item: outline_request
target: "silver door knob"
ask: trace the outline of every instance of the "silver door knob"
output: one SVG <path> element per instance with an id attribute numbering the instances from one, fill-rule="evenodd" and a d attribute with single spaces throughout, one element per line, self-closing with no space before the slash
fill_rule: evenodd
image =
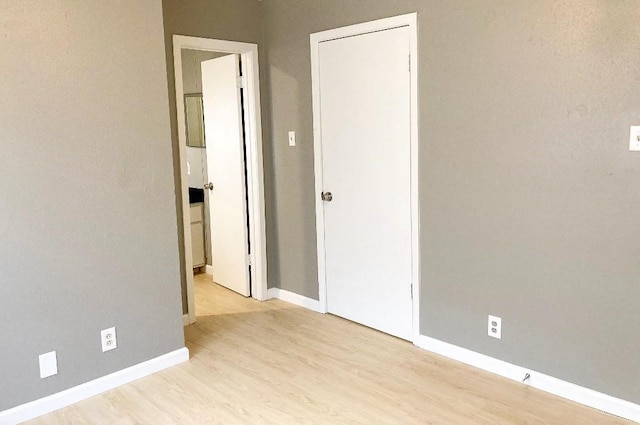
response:
<path id="1" fill-rule="evenodd" d="M 330 202 L 332 201 L 333 197 L 331 192 L 322 192 L 321 194 L 321 198 L 323 201 Z"/>
<path id="2" fill-rule="evenodd" d="M 214 187 L 212 183 L 211 182 L 204 184 L 204 189 L 208 189 L 208 190 L 212 191 Z"/>

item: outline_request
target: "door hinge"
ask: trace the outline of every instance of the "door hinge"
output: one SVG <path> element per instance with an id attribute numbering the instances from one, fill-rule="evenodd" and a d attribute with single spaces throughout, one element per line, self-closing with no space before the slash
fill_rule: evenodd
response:
<path id="1" fill-rule="evenodd" d="M 250 253 L 248 256 L 247 254 L 247 264 L 248 266 L 252 266 L 253 264 L 253 257 Z"/>
<path id="2" fill-rule="evenodd" d="M 410 287 L 411 295 L 411 299 L 413 299 L 413 285 L 411 282 Z"/>
<path id="3" fill-rule="evenodd" d="M 409 54 L 408 57 L 408 69 L 410 73 L 411 71 L 411 54 Z"/>
<path id="4" fill-rule="evenodd" d="M 245 86 L 245 78 L 244 76 L 241 76 L 237 77 L 237 87 L 240 88 L 244 88 Z"/>

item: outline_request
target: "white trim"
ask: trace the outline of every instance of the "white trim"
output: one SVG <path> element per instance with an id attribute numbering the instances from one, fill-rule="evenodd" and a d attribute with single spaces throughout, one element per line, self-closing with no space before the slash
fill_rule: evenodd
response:
<path id="1" fill-rule="evenodd" d="M 191 324 L 190 321 L 189 316 L 188 314 L 184 314 L 183 317 L 183 326 L 187 326 Z"/>
<path id="2" fill-rule="evenodd" d="M 11 425 L 29 420 L 46 414 L 94 396 L 104 392 L 170 367 L 189 360 L 189 352 L 187 348 L 182 348 L 144 362 L 82 384 L 43 398 L 0 412 L 0 425 Z"/>
<path id="3" fill-rule="evenodd" d="M 316 312 L 324 313 L 321 308 L 319 301 L 288 291 L 278 288 L 268 288 L 268 299 L 278 299 L 298 306 L 303 307 Z"/>
<path id="4" fill-rule="evenodd" d="M 417 13 L 412 13 L 381 19 L 323 31 L 311 34 L 311 43 L 316 45 L 321 42 L 354 36 L 401 27 L 416 25 L 417 21 Z"/>
<path id="5" fill-rule="evenodd" d="M 311 60 L 312 92 L 313 129 L 314 149 L 314 160 L 315 206 L 315 211 L 317 251 L 319 300 L 320 308 L 323 313 L 327 313 L 326 276 L 324 226 L 324 211 L 323 202 L 320 197 L 323 190 L 323 175 L 322 171 L 323 167 L 322 158 L 320 104 L 319 69 L 319 44 L 321 40 L 317 38 L 316 34 L 311 34 L 310 38 Z"/>
<path id="6" fill-rule="evenodd" d="M 182 72 L 182 49 L 189 49 L 241 54 L 243 73 L 247 82 L 247 107 L 245 111 L 245 123 L 247 127 L 247 172 L 248 176 L 247 187 L 248 195 L 249 231 L 254 261 L 252 268 L 252 296 L 260 301 L 267 300 L 267 276 L 266 231 L 262 137 L 258 53 L 257 44 L 211 39 L 178 35 L 173 35 L 173 45 L 179 154 L 183 208 L 184 243 L 188 312 L 190 324 L 195 322 L 195 295 L 192 270 L 193 266 L 193 257 L 191 245 L 190 217 L 188 197 L 188 183 L 186 165 L 186 139 L 184 108 L 180 107 L 184 94 Z"/>
<path id="7" fill-rule="evenodd" d="M 420 310 L 420 278 L 419 211 L 419 172 L 418 147 L 419 143 L 418 114 L 418 78 L 417 13 L 403 15 L 315 33 L 310 35 L 313 113 L 314 161 L 316 202 L 315 208 L 316 214 L 318 277 L 320 311 L 327 312 L 324 227 L 324 211 L 320 195 L 323 189 L 321 120 L 320 112 L 319 63 L 319 46 L 321 42 L 378 31 L 407 26 L 410 33 L 411 74 L 410 78 L 411 90 L 410 134 L 411 176 L 411 216 L 413 305 L 412 324 L 414 342 L 419 336 Z"/>
<path id="8" fill-rule="evenodd" d="M 421 262 L 420 253 L 420 232 L 419 171 L 419 131 L 418 122 L 419 118 L 418 111 L 419 106 L 418 97 L 418 45 L 417 47 L 418 33 L 417 14 L 408 15 L 410 36 L 410 60 L 411 74 L 410 78 L 411 90 L 411 143 L 410 147 L 411 163 L 411 215 L 412 237 L 412 278 L 413 300 L 413 339 L 416 340 L 420 335 L 420 275 Z"/>
<path id="9" fill-rule="evenodd" d="M 527 372 L 530 376 L 524 384 L 584 405 L 633 421 L 640 422 L 640 405 L 598 392 L 560 379 L 500 360 L 426 336 L 420 335 L 415 342 L 416 346 L 424 349 L 515 381 L 522 382 Z"/>

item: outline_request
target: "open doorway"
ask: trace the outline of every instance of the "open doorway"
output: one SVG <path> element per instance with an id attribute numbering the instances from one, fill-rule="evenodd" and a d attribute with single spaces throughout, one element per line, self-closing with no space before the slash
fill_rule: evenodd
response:
<path id="1" fill-rule="evenodd" d="M 200 283 L 213 275 L 226 286 L 243 295 L 262 300 L 267 299 L 266 276 L 266 245 L 264 215 L 264 189 L 257 45 L 253 44 L 174 35 L 173 43 L 176 90 L 183 218 L 186 279 L 188 313 L 185 317 L 185 325 L 196 321 L 194 271 L 207 272 L 197 276 Z M 235 208 L 231 211 L 220 211 L 220 206 Z M 229 107 L 220 103 L 222 98 L 231 103 Z M 234 141 L 221 145 L 222 139 Z M 203 114 L 205 120 L 193 118 Z M 229 252 L 234 253 L 230 261 Z"/>

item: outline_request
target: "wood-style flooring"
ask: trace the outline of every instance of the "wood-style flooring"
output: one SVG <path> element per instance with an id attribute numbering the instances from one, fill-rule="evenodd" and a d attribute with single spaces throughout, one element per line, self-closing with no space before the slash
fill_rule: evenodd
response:
<path id="1" fill-rule="evenodd" d="M 192 354 L 190 361 L 32 421 L 31 424 L 154 424 L 368 424 L 494 425 L 505 424 L 556 425 L 615 425 L 629 422 L 421 350 L 409 343 L 331 315 L 322 315 L 276 300 L 261 303 L 251 299 L 246 299 L 211 282 L 209 275 L 196 275 L 197 323 L 185 328 L 187 346 Z"/>

